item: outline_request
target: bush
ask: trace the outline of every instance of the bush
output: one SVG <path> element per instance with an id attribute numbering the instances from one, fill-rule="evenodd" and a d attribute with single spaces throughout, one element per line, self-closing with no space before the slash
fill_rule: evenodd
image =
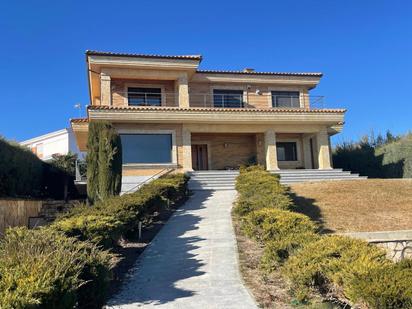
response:
<path id="1" fill-rule="evenodd" d="M 354 278 L 367 274 L 370 270 L 378 268 L 390 263 L 386 258 L 386 254 L 384 250 L 379 248 L 364 241 L 342 236 L 325 236 L 316 241 L 308 244 L 287 260 L 283 267 L 283 273 L 289 278 L 293 285 L 292 291 L 299 300 L 307 300 L 312 289 L 316 288 L 324 293 L 332 291 L 343 299 L 355 300 L 350 285 Z"/>
<path id="2" fill-rule="evenodd" d="M 44 228 L 36 230 L 29 230 L 25 228 L 14 228 L 8 230 L 0 245 L 0 308 L 73 308 L 77 303 L 81 304 L 86 301 L 95 304 L 102 304 L 104 291 L 110 278 L 110 274 L 112 255 L 87 242 L 79 242 L 72 238 L 67 238 L 63 234 Z"/>
<path id="3" fill-rule="evenodd" d="M 412 260 L 407 259 L 396 263 L 387 263 L 381 267 L 373 268 L 367 273 L 353 278 L 350 283 L 351 296 L 352 296 L 354 300 L 367 304 L 370 308 L 381 309 L 389 309 L 412 308 Z"/>
<path id="4" fill-rule="evenodd" d="M 299 248 L 308 243 L 315 240 L 318 236 L 316 233 L 318 227 L 307 216 L 288 211 L 271 208 L 264 208 L 259 210 L 252 212 L 243 219 L 242 224 L 242 228 L 246 235 L 264 244 L 265 248 L 261 261 L 261 266 L 265 271 L 270 272 L 274 270 L 281 263 Z"/>
<path id="5" fill-rule="evenodd" d="M 235 212 L 240 215 L 245 215 L 252 211 L 267 207 L 283 209 L 289 209 L 292 204 L 291 200 L 286 193 L 286 189 L 279 182 L 279 176 L 268 172 L 264 170 L 259 166 L 255 167 L 249 167 L 242 170 L 237 178 L 236 184 L 236 188 L 239 193 L 239 197 L 236 204 Z"/>
<path id="6" fill-rule="evenodd" d="M 186 195 L 187 177 L 182 174 L 177 174 L 159 178 L 145 185 L 134 193 L 110 198 L 98 202 L 92 207 L 81 205 L 72 209 L 70 213 L 57 220 L 51 227 L 57 230 L 62 231 L 69 236 L 73 236 L 83 240 L 88 240 L 105 247 L 110 247 L 114 245 L 125 232 L 137 228 L 138 222 L 144 220 L 155 212 L 167 207 L 171 203 L 176 203 L 183 199 Z"/>
<path id="7" fill-rule="evenodd" d="M 119 195 L 121 188 L 122 164 L 122 153 L 121 140 L 114 127 L 109 122 L 103 121 L 94 121 L 89 124 L 88 146 L 87 163 L 88 168 L 87 173 L 88 185 L 87 183 L 89 201 L 93 203 L 99 200 L 104 200 L 112 196 Z"/>

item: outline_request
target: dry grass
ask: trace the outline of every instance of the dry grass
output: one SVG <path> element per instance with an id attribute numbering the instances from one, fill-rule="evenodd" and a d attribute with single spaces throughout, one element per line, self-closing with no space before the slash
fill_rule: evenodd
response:
<path id="1" fill-rule="evenodd" d="M 412 179 L 369 179 L 367 180 L 341 181 L 334 181 L 298 184 L 291 185 L 291 191 L 298 209 L 298 211 L 306 214 L 316 221 L 320 222 L 325 231 L 338 232 L 373 231 L 380 231 L 412 229 Z"/>

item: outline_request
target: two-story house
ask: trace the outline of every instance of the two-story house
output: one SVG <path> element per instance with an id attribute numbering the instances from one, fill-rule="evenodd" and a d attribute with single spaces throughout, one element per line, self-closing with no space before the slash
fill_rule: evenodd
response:
<path id="1" fill-rule="evenodd" d="M 168 167 L 183 171 L 236 169 L 242 164 L 254 162 L 265 165 L 268 170 L 289 169 L 331 169 L 331 159 L 330 136 L 342 131 L 345 109 L 326 109 L 319 105 L 322 98 L 310 96 L 310 90 L 316 87 L 322 77 L 322 73 L 257 72 L 250 68 L 240 71 L 219 71 L 198 69 L 203 57 L 199 55 L 169 56 L 161 55 L 126 54 L 105 52 L 87 51 L 86 57 L 90 99 L 87 119 L 72 119 L 71 124 L 81 151 L 86 151 L 88 123 L 97 120 L 107 120 L 114 124 L 122 139 L 124 175 L 150 175 Z"/>

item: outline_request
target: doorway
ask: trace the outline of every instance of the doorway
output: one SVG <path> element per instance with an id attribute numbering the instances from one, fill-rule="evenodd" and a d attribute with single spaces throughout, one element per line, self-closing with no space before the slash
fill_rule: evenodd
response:
<path id="1" fill-rule="evenodd" d="M 192 145 L 192 168 L 195 170 L 208 170 L 208 151 L 207 144 L 194 144 L 196 145 Z"/>

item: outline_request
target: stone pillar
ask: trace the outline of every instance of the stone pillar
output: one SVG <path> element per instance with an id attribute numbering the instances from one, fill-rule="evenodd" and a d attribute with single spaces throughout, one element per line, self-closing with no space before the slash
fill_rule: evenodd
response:
<path id="1" fill-rule="evenodd" d="M 304 168 L 306 169 L 310 169 L 314 168 L 312 165 L 312 157 L 310 143 L 310 135 L 303 135 L 302 139 L 303 147 L 303 158 Z"/>
<path id="2" fill-rule="evenodd" d="M 100 76 L 101 98 L 100 103 L 101 101 L 101 105 L 105 105 L 110 106 L 111 104 L 111 78 L 110 76 L 105 74 L 106 73 L 101 73 Z"/>
<path id="3" fill-rule="evenodd" d="M 276 133 L 271 129 L 265 132 L 265 145 L 266 165 L 266 169 L 269 170 L 279 170 L 278 165 L 276 147 Z"/>
<path id="4" fill-rule="evenodd" d="M 330 156 L 330 152 L 329 137 L 326 128 L 324 128 L 316 134 L 317 149 L 318 155 L 318 162 L 319 169 L 332 169 Z"/>
<path id="5" fill-rule="evenodd" d="M 186 173 L 186 171 L 191 171 L 193 170 L 192 165 L 192 159 L 191 138 L 191 132 L 187 128 L 183 128 L 182 131 L 182 142 L 183 152 L 182 150 L 183 156 L 183 169 Z"/>
<path id="6" fill-rule="evenodd" d="M 177 81 L 177 85 L 178 97 L 179 107 L 184 108 L 188 108 L 189 106 L 189 94 L 188 81 L 187 74 L 184 74 L 179 77 Z"/>

